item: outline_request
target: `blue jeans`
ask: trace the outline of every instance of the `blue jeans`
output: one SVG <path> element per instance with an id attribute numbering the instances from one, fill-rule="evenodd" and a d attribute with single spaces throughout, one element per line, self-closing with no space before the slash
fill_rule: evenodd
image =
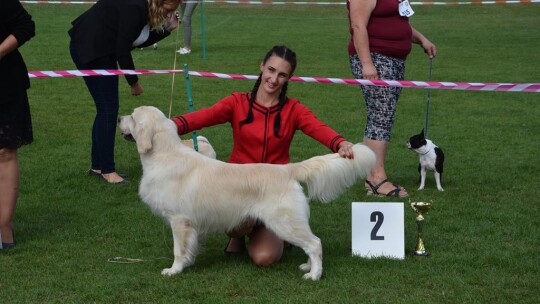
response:
<path id="1" fill-rule="evenodd" d="M 114 151 L 115 138 L 119 105 L 118 76 L 115 75 L 111 76 L 91 76 L 83 77 L 87 87 L 95 103 L 96 109 L 96 114 L 92 130 L 91 164 L 91 168 L 95 170 L 100 170 L 105 174 L 115 172 Z M 89 63 L 82 64 L 70 43 L 70 52 L 74 63 L 79 70 L 100 69 L 117 69 L 117 60 L 112 56 L 100 58 Z"/>

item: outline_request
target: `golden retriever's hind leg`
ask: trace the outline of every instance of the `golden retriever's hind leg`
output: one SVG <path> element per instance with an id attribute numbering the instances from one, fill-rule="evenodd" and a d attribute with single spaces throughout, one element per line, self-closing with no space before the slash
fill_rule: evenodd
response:
<path id="1" fill-rule="evenodd" d="M 310 272 L 304 274 L 303 279 L 319 280 L 322 275 L 323 268 L 322 265 L 322 245 L 320 239 L 313 235 L 313 237 L 302 245 L 300 245 L 301 247 L 309 257 L 307 263 L 300 265 L 300 269 Z"/>
<path id="2" fill-rule="evenodd" d="M 278 224 L 275 222 L 269 222 L 268 227 L 275 232 L 278 237 L 290 243 L 303 249 L 309 258 L 307 263 L 300 265 L 300 270 L 307 272 L 304 276 L 304 279 L 319 280 L 322 275 L 323 268 L 322 267 L 322 244 L 319 238 L 312 233 L 310 227 L 305 219 L 298 219 L 294 221 L 285 221 Z"/>
<path id="3" fill-rule="evenodd" d="M 198 236 L 189 219 L 182 217 L 173 217 L 170 221 L 173 236 L 174 246 L 174 260 L 173 264 L 170 268 L 166 268 L 160 273 L 163 275 L 171 276 L 183 271 L 183 269 L 193 264 L 197 253 L 198 243 Z"/>
<path id="4" fill-rule="evenodd" d="M 310 272 L 311 268 L 311 262 L 309 258 L 308 257 L 308 261 L 305 263 L 300 265 L 299 268 L 301 271 L 306 272 Z"/>

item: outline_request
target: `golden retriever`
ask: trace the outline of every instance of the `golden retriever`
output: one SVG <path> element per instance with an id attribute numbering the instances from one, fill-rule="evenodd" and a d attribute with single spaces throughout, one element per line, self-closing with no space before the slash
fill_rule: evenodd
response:
<path id="1" fill-rule="evenodd" d="M 170 268 L 163 269 L 162 274 L 170 276 L 182 272 L 184 268 L 193 264 L 199 247 L 199 238 L 211 232 L 229 232 L 249 218 L 259 219 L 280 238 L 303 249 L 309 257 L 307 263 L 300 265 L 305 279 L 318 280 L 322 274 L 322 245 L 320 239 L 312 233 L 309 224 L 309 202 L 299 182 L 306 183 L 309 197 L 325 202 L 333 200 L 360 178 L 365 179 L 375 162 L 375 154 L 367 147 L 358 143 L 353 147 L 354 159 L 341 158 L 337 153 L 314 157 L 301 162 L 284 165 L 262 164 L 234 164 L 224 162 L 204 156 L 182 143 L 177 133 L 176 125 L 155 107 L 143 106 L 135 109 L 131 115 L 119 117 L 119 127 L 123 135 L 134 138 L 141 158 L 143 173 L 139 189 L 139 195 L 155 214 L 161 217 L 171 226 L 174 242 L 174 262 Z"/>

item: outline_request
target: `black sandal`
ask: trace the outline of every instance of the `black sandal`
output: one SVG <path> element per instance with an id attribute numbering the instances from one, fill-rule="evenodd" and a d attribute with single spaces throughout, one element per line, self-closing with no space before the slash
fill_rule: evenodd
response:
<path id="1" fill-rule="evenodd" d="M 2 245 L 0 249 L 1 250 L 8 250 L 14 248 L 16 244 L 15 236 L 14 235 L 14 231 L 12 232 L 13 236 L 13 242 L 11 243 L 6 243 L 2 242 L 1 245 Z"/>
<path id="2" fill-rule="evenodd" d="M 372 195 L 382 197 L 408 197 L 408 195 L 402 196 L 398 195 L 403 188 L 393 183 L 392 184 L 395 188 L 387 193 L 385 194 L 377 192 L 379 188 L 384 184 L 388 182 L 388 178 L 376 185 L 373 185 L 371 182 L 367 180 L 365 181 L 370 188 L 371 189 L 367 189 L 367 195 Z"/>
<path id="3" fill-rule="evenodd" d="M 226 250 L 228 249 L 231 242 L 234 238 L 230 238 L 229 241 L 223 250 L 226 255 L 240 255 L 244 253 L 246 249 L 245 246 L 245 238 L 241 238 L 241 245 L 240 245 L 238 250 L 234 251 L 230 251 Z"/>
<path id="4" fill-rule="evenodd" d="M 288 251 L 292 250 L 293 246 L 292 244 L 286 241 L 284 241 L 284 251 Z"/>

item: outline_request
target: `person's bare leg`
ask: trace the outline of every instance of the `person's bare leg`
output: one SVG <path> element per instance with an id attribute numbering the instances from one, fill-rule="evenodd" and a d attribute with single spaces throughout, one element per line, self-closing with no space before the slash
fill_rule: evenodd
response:
<path id="1" fill-rule="evenodd" d="M 242 253 L 245 248 L 245 236 L 251 233 L 257 221 L 253 219 L 247 219 L 243 224 L 231 231 L 226 234 L 230 237 L 229 241 L 224 250 L 225 253 L 233 254 Z"/>
<path id="2" fill-rule="evenodd" d="M 369 175 L 366 180 L 370 181 L 375 187 L 377 185 L 387 178 L 384 165 L 385 165 L 385 160 L 388 150 L 389 142 L 385 141 L 372 140 L 364 137 L 364 144 L 370 148 L 375 153 L 376 157 L 376 162 Z M 386 194 L 395 189 L 395 188 L 391 182 L 388 182 L 381 185 L 377 191 L 382 194 Z M 404 188 L 400 187 L 399 197 L 402 197 L 408 195 Z"/>
<path id="3" fill-rule="evenodd" d="M 19 167 L 17 157 L 17 150 L 13 150 L 4 148 L 0 148 L 0 231 L 3 243 L 14 243 L 13 234 L 13 218 L 19 191 Z"/>
<path id="4" fill-rule="evenodd" d="M 250 239 L 248 247 L 248 251 L 251 258 L 256 265 L 265 267 L 273 264 L 279 261 L 283 253 L 284 245 L 284 241 L 278 238 L 272 231 L 265 228 L 265 227 L 261 225 L 255 227 L 250 235 Z"/>

